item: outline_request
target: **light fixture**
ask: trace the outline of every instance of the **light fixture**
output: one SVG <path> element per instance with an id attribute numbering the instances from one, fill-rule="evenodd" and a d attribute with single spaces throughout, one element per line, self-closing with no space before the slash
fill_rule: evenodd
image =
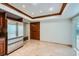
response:
<path id="1" fill-rule="evenodd" d="M 34 15 L 33 11 L 31 14 Z"/>
<path id="2" fill-rule="evenodd" d="M 49 11 L 53 11 L 53 8 L 49 8 Z"/>
<path id="3" fill-rule="evenodd" d="M 36 6 L 38 4 L 36 3 L 32 3 L 32 5 Z"/>
<path id="4" fill-rule="evenodd" d="M 21 6 L 24 8 L 26 8 L 26 6 L 24 5 Z"/>
<path id="5" fill-rule="evenodd" d="M 43 11 L 40 11 L 41 14 Z"/>

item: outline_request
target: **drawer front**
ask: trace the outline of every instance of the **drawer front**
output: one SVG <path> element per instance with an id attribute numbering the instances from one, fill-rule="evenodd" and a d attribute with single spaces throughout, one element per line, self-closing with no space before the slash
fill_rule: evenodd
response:
<path id="1" fill-rule="evenodd" d="M 4 43 L 0 43 L 0 55 L 4 55 L 4 51 L 5 53 L 4 48 Z"/>

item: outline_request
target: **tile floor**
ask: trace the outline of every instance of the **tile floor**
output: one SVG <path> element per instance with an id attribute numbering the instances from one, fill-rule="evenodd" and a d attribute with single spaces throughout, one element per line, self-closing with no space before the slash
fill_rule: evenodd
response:
<path id="1" fill-rule="evenodd" d="M 73 56 L 74 54 L 74 52 L 72 48 L 71 47 L 59 44 L 52 43 L 39 41 L 37 40 L 30 40 L 26 41 L 23 47 L 8 55 L 9 56 Z"/>

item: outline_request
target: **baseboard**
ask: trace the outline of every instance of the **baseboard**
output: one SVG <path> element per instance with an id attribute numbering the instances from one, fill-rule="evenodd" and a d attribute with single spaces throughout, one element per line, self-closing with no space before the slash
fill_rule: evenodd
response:
<path id="1" fill-rule="evenodd" d="M 45 41 L 39 40 L 43 42 L 53 43 L 63 45 L 70 47 L 72 47 L 72 45 L 70 44 L 65 44 L 53 42 Z"/>

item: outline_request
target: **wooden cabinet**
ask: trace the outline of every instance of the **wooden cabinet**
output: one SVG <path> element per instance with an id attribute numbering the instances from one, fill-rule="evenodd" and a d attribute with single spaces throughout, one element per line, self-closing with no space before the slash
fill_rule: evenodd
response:
<path id="1" fill-rule="evenodd" d="M 0 38 L 0 55 L 4 55 L 5 53 L 5 43 L 3 42 L 5 42 L 3 38 Z"/>
<path id="2" fill-rule="evenodd" d="M 1 33 L 2 35 L 2 25 L 3 27 L 2 21 L 2 17 L 0 13 L 0 37 L 2 37 Z"/>
<path id="3" fill-rule="evenodd" d="M 7 18 L 21 22 L 23 22 L 23 19 L 20 17 L 10 13 L 3 10 L 0 10 L 0 57 L 2 55 L 6 55 L 8 50 L 7 51 L 8 47 L 8 40 L 7 35 L 8 37 L 7 32 L 8 34 L 7 29 Z"/>
<path id="4" fill-rule="evenodd" d="M 7 30 L 7 20 L 5 18 L 5 13 L 0 13 L 0 37 L 2 37 L 6 36 Z"/>
<path id="5" fill-rule="evenodd" d="M 5 55 L 6 51 L 5 47 L 6 49 L 6 39 L 7 35 L 6 37 L 7 31 L 7 20 L 5 18 L 5 13 L 0 13 L 0 56 L 3 55 Z"/>

